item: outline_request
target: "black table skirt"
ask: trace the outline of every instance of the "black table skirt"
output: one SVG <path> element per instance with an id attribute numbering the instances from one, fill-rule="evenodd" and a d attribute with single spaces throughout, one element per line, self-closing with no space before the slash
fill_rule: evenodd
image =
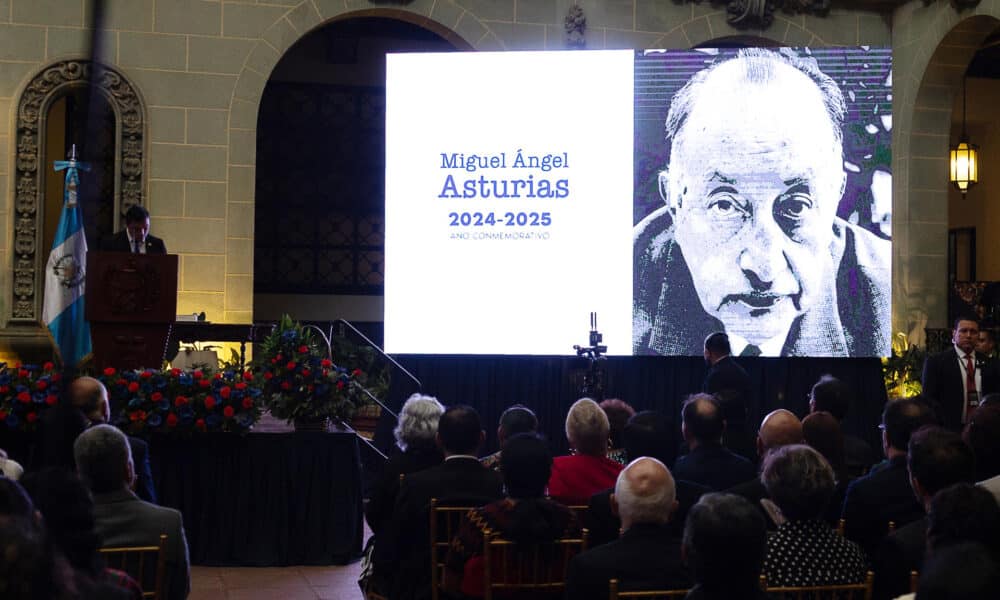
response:
<path id="1" fill-rule="evenodd" d="M 344 564 L 360 556 L 363 535 L 361 473 L 357 440 L 353 433 L 296 432 L 292 433 L 253 433 L 243 436 L 224 434 L 184 437 L 155 435 L 150 439 L 152 467 L 160 503 L 182 511 L 192 564 L 220 566 L 267 566 Z"/>

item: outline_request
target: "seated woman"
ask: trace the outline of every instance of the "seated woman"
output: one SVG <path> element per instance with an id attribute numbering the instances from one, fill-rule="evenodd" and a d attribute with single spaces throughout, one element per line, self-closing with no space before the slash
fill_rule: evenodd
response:
<path id="1" fill-rule="evenodd" d="M 589 398 L 583 398 L 574 403 L 570 408 L 566 419 L 565 432 L 573 454 L 554 458 L 548 492 L 553 499 L 572 505 L 588 504 L 591 496 L 614 486 L 623 465 L 607 457 L 609 431 L 610 427 L 608 417 L 598 404 Z"/>
<path id="2" fill-rule="evenodd" d="M 483 550 L 485 529 L 497 533 L 503 538 L 521 544 L 544 543 L 555 539 L 581 536 L 581 527 L 574 513 L 565 506 L 544 498 L 546 484 L 550 476 L 552 457 L 546 442 L 533 433 L 521 433 L 508 439 L 502 449 L 501 466 L 507 494 L 507 498 L 470 511 L 451 543 L 445 562 L 444 587 L 450 591 L 473 597 L 482 597 L 484 593 Z"/>
<path id="3" fill-rule="evenodd" d="M 629 419 L 636 414 L 634 408 L 622 399 L 613 398 L 602 401 L 599 405 L 608 417 L 610 426 L 609 435 L 610 448 L 607 452 L 607 457 L 623 465 L 628 465 L 624 444 L 624 429 Z"/>
<path id="4" fill-rule="evenodd" d="M 833 495 L 835 486 L 833 470 L 820 453 L 806 445 L 795 444 L 774 449 L 766 456 L 761 479 L 770 497 L 780 510 L 785 520 L 774 534 L 768 538 L 764 569 L 768 586 L 810 586 L 861 583 L 866 575 L 867 561 L 863 552 L 858 545 L 838 535 L 823 518 L 828 503 Z"/>

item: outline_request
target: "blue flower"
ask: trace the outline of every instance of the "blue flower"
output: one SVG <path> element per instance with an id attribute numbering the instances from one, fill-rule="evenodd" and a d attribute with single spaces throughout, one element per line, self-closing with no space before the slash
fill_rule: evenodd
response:
<path id="1" fill-rule="evenodd" d="M 146 420 L 147 424 L 151 427 L 159 427 L 162 423 L 162 418 L 157 414 L 152 414 Z"/>
<path id="2" fill-rule="evenodd" d="M 19 423 L 18 417 L 14 413 L 9 413 L 6 419 L 6 424 L 11 428 L 17 427 Z"/>
<path id="3" fill-rule="evenodd" d="M 211 429 L 216 428 L 221 424 L 222 418 L 217 414 L 214 413 L 207 416 L 205 420 L 207 427 Z"/>
<path id="4" fill-rule="evenodd" d="M 187 373 L 183 373 L 178 377 L 179 385 L 189 386 L 193 384 L 193 379 L 191 375 Z"/>
<path id="5" fill-rule="evenodd" d="M 168 399 L 164 398 L 158 405 L 159 408 L 164 411 L 168 411 L 170 408 L 170 402 Z"/>
<path id="6" fill-rule="evenodd" d="M 128 408 L 136 408 L 141 406 L 143 402 L 143 399 L 137 396 L 131 398 L 128 403 Z"/>
<path id="7" fill-rule="evenodd" d="M 192 409 L 189 405 L 185 405 L 178 409 L 178 413 L 182 419 L 189 419 L 193 418 L 193 414 L 194 414 Z"/>
<path id="8" fill-rule="evenodd" d="M 244 428 L 247 428 L 251 426 L 253 422 L 253 418 L 250 414 L 245 412 L 241 412 L 236 416 L 236 420 L 239 425 Z"/>

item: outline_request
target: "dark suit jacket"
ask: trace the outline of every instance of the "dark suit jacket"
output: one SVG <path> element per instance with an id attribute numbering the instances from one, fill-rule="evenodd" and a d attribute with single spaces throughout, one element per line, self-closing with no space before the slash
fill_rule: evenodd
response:
<path id="1" fill-rule="evenodd" d="M 118 252 L 133 252 L 129 242 L 127 232 L 123 230 L 113 235 L 105 238 L 100 241 L 98 248 L 101 251 Z M 166 254 L 167 252 L 163 240 L 151 235 L 147 235 L 145 242 L 146 254 Z"/>
<path id="2" fill-rule="evenodd" d="M 877 456 L 873 448 L 864 440 L 854 435 L 844 433 L 844 456 L 847 475 L 852 478 L 857 478 L 867 473 L 868 471 L 878 460 Z"/>
<path id="3" fill-rule="evenodd" d="M 608 583 L 613 577 L 620 580 L 620 589 L 685 589 L 692 585 L 691 577 L 681 558 L 680 538 L 672 534 L 666 526 L 650 524 L 637 524 L 625 532 L 620 539 L 588 550 L 574 557 L 570 562 L 566 584 L 566 598 L 570 600 L 604 600 L 609 596 Z"/>
<path id="4" fill-rule="evenodd" d="M 703 383 L 702 391 L 716 396 L 722 404 L 728 429 L 744 429 L 747 421 L 747 407 L 749 403 L 751 392 L 751 383 L 749 375 L 737 362 L 732 356 L 726 356 L 710 367 Z"/>
<path id="5" fill-rule="evenodd" d="M 883 541 L 873 559 L 873 569 L 875 576 L 873 599 L 878 600 L 891 600 L 909 592 L 910 583 L 909 579 L 910 571 L 922 571 L 926 548 L 928 519 L 924 517 L 897 530 Z"/>
<path id="6" fill-rule="evenodd" d="M 104 546 L 157 545 L 161 534 L 167 534 L 167 598 L 171 600 L 184 600 L 190 591 L 189 561 L 187 544 L 180 511 L 169 508 L 157 506 L 141 500 L 130 491 L 122 490 L 105 494 L 94 494 L 94 514 L 96 531 L 102 538 Z"/>
<path id="7" fill-rule="evenodd" d="M 479 506 L 502 498 L 502 481 L 499 474 L 482 466 L 477 459 L 469 457 L 456 457 L 444 461 L 442 464 L 408 475 L 401 484 L 389 525 L 385 528 L 376 544 L 375 556 L 376 572 L 393 577 L 393 600 L 430 597 L 429 570 L 429 504 L 432 497 L 446 503 Z"/>
<path id="8" fill-rule="evenodd" d="M 435 446 L 427 447 L 411 446 L 404 452 L 398 450 L 390 456 L 378 478 L 375 482 L 369 495 L 369 500 L 365 508 L 365 516 L 373 535 L 377 537 L 379 533 L 390 521 L 399 489 L 399 478 L 401 474 L 406 475 L 432 467 L 441 463 L 443 459 L 441 451 Z"/>
<path id="9" fill-rule="evenodd" d="M 938 417 L 946 428 L 956 431 L 962 430 L 962 407 L 965 402 L 963 380 L 965 376 L 959 362 L 957 349 L 953 346 L 948 349 L 927 357 L 923 367 L 922 378 L 923 394 L 932 400 Z M 1000 391 L 1000 371 L 996 360 L 986 360 L 976 356 L 977 369 L 981 370 L 981 386 L 983 395 Z"/>
<path id="10" fill-rule="evenodd" d="M 910 485 L 905 456 L 899 456 L 889 461 L 888 466 L 865 477 L 857 479 L 848 486 L 841 517 L 845 519 L 845 536 L 861 545 L 868 555 L 872 556 L 887 533 L 888 522 L 893 520 L 897 529 L 922 517 L 924 513 L 922 505 L 918 502 Z"/>
<path id="11" fill-rule="evenodd" d="M 722 491 L 756 477 L 756 470 L 752 463 L 746 459 L 717 444 L 700 445 L 694 450 L 678 459 L 672 472 L 675 479 L 682 479 L 703 485 L 715 491 Z"/>
<path id="12" fill-rule="evenodd" d="M 53 467 L 60 467 L 72 471 L 76 470 L 73 448 L 74 440 L 88 427 L 88 420 L 80 410 L 75 407 L 59 404 L 44 412 L 41 419 L 41 425 L 39 431 L 39 448 L 35 463 L 36 468 Z"/>
<path id="13" fill-rule="evenodd" d="M 132 436 L 128 436 L 128 440 L 130 445 L 133 459 L 133 463 L 136 476 L 135 489 L 135 493 L 140 499 L 157 505 L 157 500 L 151 472 L 151 467 L 147 443 L 143 440 Z"/>
<path id="14" fill-rule="evenodd" d="M 610 496 L 614 492 L 613 488 L 598 493 L 592 496 L 589 503 L 584 526 L 589 529 L 588 546 L 592 548 L 618 539 L 621 526 L 620 518 L 612 512 L 610 504 Z M 667 526 L 671 534 L 678 537 L 682 535 L 687 514 L 690 509 L 700 498 L 703 494 L 711 492 L 710 488 L 699 484 L 683 480 L 675 480 L 675 490 L 678 507 Z"/>

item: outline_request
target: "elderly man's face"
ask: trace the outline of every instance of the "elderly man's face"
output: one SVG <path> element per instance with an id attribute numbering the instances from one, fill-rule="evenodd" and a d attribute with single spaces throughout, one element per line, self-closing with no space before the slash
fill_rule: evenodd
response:
<path id="1" fill-rule="evenodd" d="M 844 177 L 842 156 L 818 89 L 807 77 L 788 66 L 781 66 L 772 84 L 752 84 L 737 91 L 729 65 L 723 65 L 710 76 L 673 148 L 667 187 L 675 222 L 675 238 L 683 252 L 704 311 L 723 322 L 726 329 L 756 344 L 787 332 L 793 320 L 821 300 L 833 271 L 830 251 L 832 224 L 843 188 Z M 734 103 L 734 93 L 742 97 Z"/>

